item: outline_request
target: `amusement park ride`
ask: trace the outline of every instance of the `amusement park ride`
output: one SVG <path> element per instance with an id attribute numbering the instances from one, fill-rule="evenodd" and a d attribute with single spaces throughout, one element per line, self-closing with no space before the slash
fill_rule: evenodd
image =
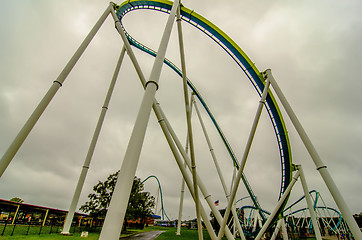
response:
<path id="1" fill-rule="evenodd" d="M 118 239 L 121 231 L 129 196 L 139 160 L 141 150 L 151 111 L 153 109 L 184 180 L 182 187 L 186 185 L 194 201 L 198 224 L 199 239 L 203 239 L 201 226 L 203 222 L 211 239 L 220 239 L 225 235 L 227 239 L 236 239 L 227 221 L 231 215 L 236 229 L 241 239 L 251 236 L 261 240 L 269 229 L 276 228 L 270 239 L 274 239 L 280 228 L 284 229 L 283 236 L 287 240 L 286 230 L 296 228 L 306 228 L 314 233 L 317 239 L 321 239 L 322 233 L 326 230 L 336 232 L 351 232 L 355 239 L 362 239 L 362 234 L 347 205 L 324 164 L 272 74 L 270 69 L 260 72 L 255 65 L 237 44 L 227 35 L 207 19 L 182 5 L 179 1 L 157 0 L 129 0 L 120 5 L 110 4 L 74 54 L 0 160 L 0 175 L 2 175 L 40 117 L 105 20 L 110 15 L 114 20 L 116 28 L 123 41 L 124 45 L 111 82 L 79 179 L 63 229 L 64 234 L 68 233 L 79 198 L 108 107 L 120 68 L 126 52 L 131 60 L 145 91 L 122 164 L 118 179 L 99 239 Z M 238 159 L 210 109 L 200 92 L 187 76 L 184 53 L 182 23 L 187 23 L 205 34 L 227 53 L 251 83 L 260 99 L 242 157 Z M 263 209 L 247 180 L 244 170 L 263 108 L 265 109 L 272 123 L 279 150 L 281 165 L 281 184 L 278 203 L 270 213 Z M 185 148 L 175 133 L 155 96 L 158 89 L 162 65 L 166 65 L 178 74 L 183 81 L 183 85 L 187 124 L 187 143 Z M 221 190 L 228 202 L 224 216 L 220 214 L 202 179 L 196 171 L 194 141 L 191 122 L 192 108 L 196 111 L 223 189 Z M 281 104 L 299 135 L 339 209 L 336 210 L 318 202 L 324 202 L 318 192 L 308 190 L 302 166 L 293 164 L 288 134 L 278 102 Z M 134 39 L 126 30 L 122 22 L 124 16 L 135 10 L 150 10 L 168 14 L 168 19 L 157 52 Z M 227 186 L 201 116 L 198 103 L 204 108 L 217 131 L 235 167 L 235 173 L 231 190 Z M 165 57 L 172 28 L 175 22 L 177 26 L 181 61 L 180 68 Z M 138 49 L 155 58 L 150 77 L 146 79 L 133 50 Z M 289 195 L 297 179 L 301 180 L 304 196 L 292 205 L 287 206 Z M 217 234 L 213 229 L 206 210 L 201 203 L 200 192 L 220 225 L 220 230 Z M 242 205 L 243 201 L 237 201 L 236 196 L 241 181 L 244 184 L 252 204 L 248 206 Z M 182 189 L 180 200 L 179 222 L 182 217 L 183 193 Z M 297 208 L 299 202 L 305 198 L 308 208 Z M 176 234 L 181 234 L 179 227 Z M 310 193 L 316 194 L 313 199 Z"/>

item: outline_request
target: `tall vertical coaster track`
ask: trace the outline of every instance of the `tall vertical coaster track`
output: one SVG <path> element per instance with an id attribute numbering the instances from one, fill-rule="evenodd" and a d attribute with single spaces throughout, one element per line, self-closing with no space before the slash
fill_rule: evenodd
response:
<path id="1" fill-rule="evenodd" d="M 216 43 L 233 59 L 240 69 L 247 77 L 255 89 L 257 94 L 261 96 L 264 89 L 265 81 L 263 74 L 259 71 L 255 65 L 240 47 L 224 32 L 212 23 L 194 11 L 182 6 L 180 10 L 181 18 L 183 21 L 198 29 L 212 39 Z M 291 181 L 292 177 L 292 163 L 291 150 L 285 124 L 277 103 L 270 90 L 266 99 L 265 106 L 274 129 L 280 153 L 281 167 L 281 180 L 280 195 L 283 193 Z M 132 11 L 139 10 L 152 10 L 164 13 L 169 14 L 172 6 L 172 2 L 164 0 L 148 1 L 143 1 L 131 0 L 123 3 L 118 7 L 117 16 L 121 23 L 126 14 Z M 188 85 L 195 94 L 207 112 L 220 135 L 235 165 L 239 168 L 239 163 L 228 141 L 216 120 L 210 109 L 193 83 L 188 79 Z M 156 52 L 133 38 L 126 30 L 122 23 L 122 28 L 130 44 L 143 51 L 153 56 L 156 56 Z M 256 206 L 260 207 L 252 190 L 246 179 L 245 175 L 243 175 L 243 181 Z M 169 60 L 165 58 L 164 63 L 170 67 L 182 77 L 182 71 Z M 262 216 L 265 220 L 263 213 Z"/>

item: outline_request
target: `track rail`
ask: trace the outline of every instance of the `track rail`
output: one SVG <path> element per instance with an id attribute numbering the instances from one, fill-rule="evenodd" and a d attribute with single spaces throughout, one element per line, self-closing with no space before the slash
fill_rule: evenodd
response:
<path id="1" fill-rule="evenodd" d="M 226 34 L 216 26 L 205 18 L 193 11 L 183 6 L 180 9 L 182 21 L 190 24 L 198 29 L 208 36 L 220 46 L 233 59 L 250 81 L 260 97 L 264 87 L 264 79 L 261 73 L 241 48 Z M 274 129 L 278 144 L 281 162 L 281 169 L 282 173 L 281 179 L 280 196 L 285 190 L 291 181 L 292 175 L 292 161 L 291 152 L 288 135 L 284 121 L 275 99 L 271 91 L 269 91 L 265 106 Z M 122 24 L 122 19 L 127 13 L 131 11 L 144 9 L 153 10 L 169 14 L 172 6 L 172 2 L 165 0 L 152 0 L 148 1 L 130 0 L 121 4 L 117 10 L 117 16 Z M 230 145 L 206 103 L 193 83 L 188 79 L 188 86 L 193 90 L 212 120 L 224 143 L 235 165 L 238 167 L 238 161 Z M 155 56 L 156 52 L 140 43 L 130 36 L 123 25 L 121 25 L 130 43 L 141 50 Z M 182 72 L 172 63 L 165 58 L 165 63 L 177 72 L 182 77 Z M 252 193 L 253 200 L 256 200 L 251 188 L 247 190 Z M 244 183 L 248 185 L 247 180 L 243 178 Z"/>

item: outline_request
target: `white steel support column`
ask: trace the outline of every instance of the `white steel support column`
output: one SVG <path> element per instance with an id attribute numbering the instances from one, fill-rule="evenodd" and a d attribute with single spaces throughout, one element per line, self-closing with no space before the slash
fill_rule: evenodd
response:
<path id="1" fill-rule="evenodd" d="M 256 130 L 262 111 L 268 92 L 270 83 L 269 78 L 266 78 L 264 89 L 262 94 L 252 126 L 243 155 L 241 161 L 240 165 L 236 178 L 235 178 L 229 201 L 224 215 L 224 219 L 223 223 L 220 227 L 220 231 L 218 237 L 218 239 L 222 239 L 222 238 L 224 234 L 224 229 L 226 225 L 226 220 L 227 220 L 233 203 L 235 199 L 236 193 L 241 179 L 246 162 L 247 158 L 249 154 L 250 150 Z"/>
<path id="2" fill-rule="evenodd" d="M 204 134 L 206 140 L 208 145 L 209 150 L 211 155 L 216 169 L 223 188 L 225 195 L 227 196 L 229 195 L 229 191 L 227 187 L 222 173 L 215 154 L 214 150 L 207 132 L 202 118 L 196 102 L 194 98 L 194 95 L 192 95 L 192 102 L 196 111 L 200 124 Z"/>
<path id="3" fill-rule="evenodd" d="M 114 13 L 112 11 L 112 15 L 116 23 L 116 26 L 121 36 L 124 41 L 127 51 L 128 54 L 133 64 L 141 82 L 144 87 L 146 82 L 146 81 L 141 69 L 136 58 L 128 41 L 124 33 L 121 29 L 122 29 L 120 25 L 119 21 Z M 208 217 L 209 216 L 205 215 L 206 219 L 204 219 L 205 224 L 208 230 L 210 236 L 211 236 L 215 235 L 215 238 L 211 237 L 213 238 L 211 239 L 216 239 L 216 236 L 214 232 L 213 232 L 211 224 L 209 226 L 207 222 L 208 221 Z M 154 100 L 153 108 L 157 117 L 157 111 L 162 111 L 161 107 L 158 105 L 156 100 Z M 202 211 L 204 211 L 205 210 L 201 209 L 201 215 L 203 215 Z"/>
<path id="4" fill-rule="evenodd" d="M 229 201 L 229 191 L 227 188 L 224 177 L 223 176 L 219 165 L 212 145 L 208 135 L 206 129 L 196 102 L 194 98 L 194 95 L 192 95 L 192 102 L 195 108 L 198 117 L 206 140 L 216 169 L 220 180 L 227 200 Z M 234 220 L 234 224 L 239 232 L 241 237 L 241 239 L 245 240 L 245 237 L 242 228 L 238 219 L 235 207 L 233 203 L 231 211 L 233 215 Z"/>
<path id="5" fill-rule="evenodd" d="M 294 175 L 292 180 L 285 191 L 279 200 L 276 207 L 275 207 L 273 211 L 270 215 L 268 219 L 264 224 L 262 228 L 259 232 L 255 239 L 256 240 L 257 240 L 261 239 L 267 229 L 271 223 L 279 209 L 280 209 L 291 191 L 300 174 L 299 169 Z"/>
<path id="6" fill-rule="evenodd" d="M 270 239 L 271 240 L 275 240 L 280 230 L 282 224 L 282 220 L 281 218 L 278 222 L 276 227 Z"/>
<path id="7" fill-rule="evenodd" d="M 69 235 L 69 231 L 79 199 L 86 177 L 91 161 L 96 145 L 105 117 L 114 88 L 125 53 L 125 47 L 123 47 L 121 51 L 120 56 L 115 69 L 108 91 L 104 102 L 102 108 L 95 130 L 84 162 L 82 169 L 71 203 L 63 228 L 62 234 Z"/>
<path id="8" fill-rule="evenodd" d="M 271 73 L 270 69 L 266 70 L 268 78 L 270 78 L 271 83 L 275 92 L 282 104 L 289 117 L 298 133 L 311 157 L 316 167 L 323 179 L 332 196 L 340 211 L 344 219 L 348 225 L 355 239 L 362 239 L 362 234 L 353 216 L 342 195 L 339 191 L 326 166 L 322 161 L 314 146 L 308 136 L 290 105 Z"/>
<path id="9" fill-rule="evenodd" d="M 188 95 L 187 79 L 185 58 L 184 49 L 181 20 L 180 9 L 181 6 L 179 6 L 177 12 L 177 18 L 176 23 L 177 21 L 178 35 L 180 52 L 182 72 L 183 84 L 186 113 L 187 127 L 190 151 L 190 154 L 192 169 L 191 169 L 193 181 L 195 198 L 195 204 L 197 220 L 198 233 L 199 239 L 203 240 L 202 225 L 199 209 L 199 194 L 196 173 L 196 164 L 194 148 L 193 139 L 191 119 L 191 106 Z"/>
<path id="10" fill-rule="evenodd" d="M 121 29 L 122 29 L 118 19 L 114 12 L 112 10 L 112 16 L 114 19 L 116 23 L 116 27 L 122 38 L 126 47 L 126 50 L 133 64 L 138 75 L 143 86 L 145 86 L 145 78 L 130 45 L 124 33 Z M 167 123 L 167 129 L 163 129 L 164 133 L 166 131 L 171 133 L 172 137 L 176 143 L 177 147 L 183 156 L 184 160 L 186 155 L 187 160 L 188 159 L 187 155 L 181 144 L 166 119 L 164 123 Z M 212 239 L 216 239 L 216 236 L 212 229 L 211 223 L 209 226 L 209 224 L 208 216 L 202 214 L 205 214 L 203 209 L 201 205 L 200 211 L 207 229 Z M 153 107 L 155 113 L 158 118 L 161 116 L 160 114 L 164 115 L 160 106 L 158 105 L 156 100 L 154 100 Z M 216 210 L 214 213 L 217 217 L 219 214 L 222 220 L 221 214 Z M 209 201 L 208 200 L 208 204 L 210 204 L 211 200 L 209 195 L 208 197 Z M 164 125 L 160 124 L 162 128 L 166 127 Z M 190 192 L 193 190 L 189 188 Z M 213 204 L 212 202 L 211 206 L 214 207 Z M 166 138 L 167 140 L 167 136 L 165 133 Z M 173 152 L 171 145 L 170 147 Z M 182 164 L 181 165 L 184 167 Z"/>
<path id="11" fill-rule="evenodd" d="M 138 62 L 132 49 L 129 43 L 125 34 L 122 29 L 121 25 L 115 13 L 112 13 L 112 18 L 113 16 L 115 23 L 116 21 L 116 27 L 121 37 L 124 42 L 127 52 L 128 56 L 129 56 L 131 61 L 133 64 L 141 82 L 141 83 L 144 88 L 146 84 L 146 80 Z M 154 101 L 153 109 L 154 107 L 154 111 L 155 111 L 156 105 Z M 183 211 L 181 210 L 180 210 L 181 212 Z"/>
<path id="12" fill-rule="evenodd" d="M 237 171 L 237 168 L 234 163 L 233 173 L 231 181 L 231 185 L 230 187 L 231 191 L 233 188 L 233 184 L 234 184 Z"/>
<path id="13" fill-rule="evenodd" d="M 255 232 L 258 222 L 259 218 L 259 209 L 258 209 L 254 211 L 253 214 L 253 218 L 254 222 L 253 223 L 253 227 L 252 231 Z"/>
<path id="14" fill-rule="evenodd" d="M 137 167 L 150 114 L 151 109 L 158 86 L 159 79 L 171 32 L 179 1 L 174 1 L 170 14 L 168 18 L 155 61 L 153 65 L 149 79 L 145 86 L 145 91 L 134 126 L 118 177 L 113 194 L 99 239 L 104 240 L 118 240 L 120 235 L 133 181 Z M 115 13 L 112 9 L 112 17 Z M 119 20 L 115 24 L 120 25 Z M 109 6 L 113 6 L 112 2 Z"/>
<path id="15" fill-rule="evenodd" d="M 285 222 L 284 218 L 283 218 L 279 220 L 271 238 L 269 239 L 271 240 L 275 240 L 277 236 L 280 231 L 281 228 L 281 234 L 283 238 L 283 240 L 288 240 L 288 236 L 286 231 L 287 231 L 285 226 Z"/>
<path id="16" fill-rule="evenodd" d="M 239 233 L 240 237 L 242 240 L 246 240 L 246 238 L 244 234 L 243 230 L 238 217 L 237 214 L 235 205 L 233 203 L 231 210 L 231 212 L 233 216 L 234 221 L 234 225 L 235 225 Z"/>
<path id="17" fill-rule="evenodd" d="M 315 234 L 316 239 L 318 240 L 322 240 L 321 234 L 316 216 L 315 209 L 314 211 L 312 200 L 310 195 L 309 192 L 307 184 L 302 167 L 301 165 L 298 165 L 297 168 L 298 169 L 300 173 L 300 177 L 302 186 L 307 204 L 311 218 Z"/>
<path id="18" fill-rule="evenodd" d="M 181 156 L 180 158 L 179 150 L 177 146 L 175 146 L 174 137 L 173 138 L 172 133 L 170 130 L 167 119 L 158 103 L 155 100 L 154 106 L 154 110 L 162 130 L 168 143 L 177 163 L 190 192 L 192 197 L 193 197 L 194 201 L 196 201 L 193 185 L 191 180 L 184 165 L 185 159 L 183 162 Z M 200 208 L 200 214 L 204 221 L 206 227 L 210 236 L 213 240 L 217 239 L 217 237 L 208 218 L 208 216 L 203 208 L 201 204 L 199 204 Z"/>
<path id="19" fill-rule="evenodd" d="M 181 190 L 180 198 L 179 209 L 178 220 L 177 224 L 177 228 L 176 235 L 181 235 L 182 214 L 183 210 L 183 204 L 185 188 L 185 182 L 183 178 L 182 177 Z"/>
<path id="20" fill-rule="evenodd" d="M 182 156 L 190 171 L 191 171 L 191 162 L 188 156 L 182 146 L 182 145 L 176 135 L 160 107 L 156 108 L 164 118 L 165 119 L 163 119 L 166 125 L 167 129 L 167 130 L 171 136 L 178 150 Z M 211 196 L 208 192 L 202 180 L 197 175 L 197 180 L 199 188 L 211 210 L 215 216 L 216 220 L 221 224 L 223 222 L 223 218 L 220 213 L 215 206 Z M 226 231 L 225 232 L 228 239 L 233 239 L 233 237 L 228 227 L 225 227 Z"/>
<path id="21" fill-rule="evenodd" d="M 284 217 L 281 221 L 282 221 L 282 234 L 283 240 L 288 240 L 288 234 L 285 222 L 285 221 Z"/>
<path id="22" fill-rule="evenodd" d="M 180 195 L 179 210 L 178 219 L 176 235 L 181 235 L 182 214 L 183 210 L 183 204 L 185 188 L 185 182 L 183 177 L 182 176 L 181 183 L 181 188 Z M 185 152 L 188 153 L 188 135 L 187 133 L 186 141 Z M 186 168 L 186 163 L 184 165 Z"/>
<path id="23" fill-rule="evenodd" d="M 4 172 L 21 146 L 40 117 L 48 105 L 71 71 L 99 29 L 107 17 L 112 8 L 108 7 L 88 34 L 77 50 L 52 85 L 22 128 L 0 160 L 0 178 Z"/>

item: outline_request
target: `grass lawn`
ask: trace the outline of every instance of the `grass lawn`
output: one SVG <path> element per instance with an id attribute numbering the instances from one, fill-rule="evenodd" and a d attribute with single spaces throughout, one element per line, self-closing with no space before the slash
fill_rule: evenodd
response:
<path id="1" fill-rule="evenodd" d="M 128 229 L 129 233 L 127 235 L 134 234 L 138 232 L 151 231 L 157 230 L 158 231 L 166 231 L 156 238 L 158 240 L 194 240 L 198 238 L 198 234 L 197 229 L 181 229 L 181 235 L 177 236 L 176 234 L 176 228 L 170 227 L 158 227 L 150 226 L 152 227 L 147 227 L 141 230 Z M 34 240 L 38 239 L 49 240 L 70 240 L 79 239 L 98 240 L 99 236 L 99 233 L 94 233 L 90 232 L 87 238 L 80 237 L 81 233 L 75 233 L 71 236 L 64 236 L 57 233 L 47 234 L 43 234 L 39 235 L 37 234 L 29 235 L 25 235 L 15 232 L 13 236 L 6 235 L 4 236 L 0 236 L 0 240 L 16 240 L 21 239 Z M 204 240 L 211 240 L 206 230 L 204 230 Z M 312 240 L 315 238 L 308 238 L 308 240 Z M 127 236 L 123 234 L 122 234 L 122 236 Z M 225 237 L 222 239 L 226 239 Z"/>
<path id="2" fill-rule="evenodd" d="M 56 240 L 60 239 L 65 240 L 81 239 L 96 240 L 98 239 L 99 235 L 98 233 L 89 233 L 88 238 L 86 238 L 80 237 L 80 233 L 77 233 L 72 236 L 65 236 L 58 234 L 57 234 L 53 233 L 55 234 L 51 234 L 31 235 L 27 235 L 29 236 L 22 235 L 4 236 L 0 237 L 3 240 L 16 240 L 21 239 L 34 240 L 38 239 L 49 240 Z"/>
<path id="3" fill-rule="evenodd" d="M 166 231 L 160 235 L 156 240 L 171 240 L 175 239 L 180 240 L 197 239 L 198 233 L 196 229 L 182 229 L 180 236 L 176 236 L 176 228 L 166 227 L 151 227 L 147 227 L 142 230 L 135 230 L 129 229 L 131 235 L 138 232 L 149 231 Z M 76 233 L 71 236 L 65 236 L 58 234 L 54 233 L 52 234 L 30 235 L 27 236 L 23 235 L 3 236 L 0 236 L 0 240 L 16 240 L 21 239 L 34 240 L 38 239 L 49 240 L 67 240 L 80 239 L 97 240 L 99 236 L 99 233 L 89 233 L 88 238 L 84 238 L 80 237 L 80 233 Z M 209 240 L 210 238 L 207 232 L 208 231 L 204 231 L 204 239 Z M 125 234 L 121 236 L 126 236 Z"/>
<path id="4" fill-rule="evenodd" d="M 189 240 L 187 239 L 193 240 L 198 239 L 198 233 L 197 229 L 182 229 L 181 231 L 181 235 L 176 235 L 177 228 L 165 227 L 158 227 L 155 229 L 153 230 L 166 231 L 156 238 L 158 240 Z M 210 238 L 206 230 L 204 230 L 203 233 L 204 240 L 210 240 Z M 222 238 L 225 239 L 227 238 Z"/>

